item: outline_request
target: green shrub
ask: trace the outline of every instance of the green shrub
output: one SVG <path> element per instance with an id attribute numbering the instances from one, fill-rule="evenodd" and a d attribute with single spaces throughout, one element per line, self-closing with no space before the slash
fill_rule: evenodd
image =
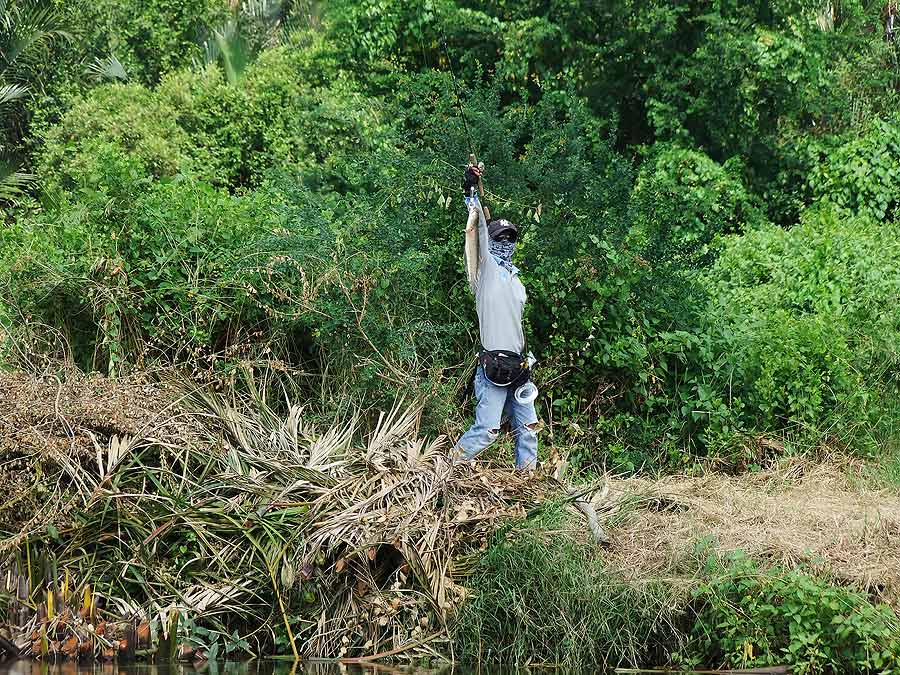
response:
<path id="1" fill-rule="evenodd" d="M 366 4 L 345 0 L 328 3 L 324 10 L 332 53 L 344 67 L 368 70 L 372 75 L 398 68 L 410 71 L 425 71 L 438 64 L 446 66 L 446 56 L 449 52 L 458 64 L 459 74 L 467 77 L 497 60 L 500 46 L 498 38 L 502 25 L 484 12 L 482 7 L 474 8 L 462 6 L 454 0 L 383 0 Z"/>
<path id="2" fill-rule="evenodd" d="M 131 84 L 111 84 L 94 89 L 47 132 L 39 169 L 44 188 L 51 194 L 70 189 L 85 175 L 91 174 L 92 143 L 113 142 L 140 159 L 153 177 L 164 178 L 180 173 L 193 175 L 204 181 L 230 187 L 259 183 L 269 170 L 290 171 L 308 183 L 343 185 L 342 171 L 352 159 L 377 150 L 390 136 L 390 124 L 381 120 L 378 102 L 358 94 L 349 80 L 338 78 L 313 87 L 325 77 L 317 69 L 319 49 L 314 43 L 297 50 L 302 40 L 298 35 L 296 43 L 269 50 L 246 69 L 238 85 L 230 85 L 216 66 L 171 74 L 154 90 Z"/>
<path id="3" fill-rule="evenodd" d="M 178 125 L 176 109 L 164 102 L 153 92 L 139 85 L 112 84 L 99 87 L 65 114 L 59 124 L 48 130 L 38 170 L 44 189 L 56 198 L 58 192 L 71 190 L 98 175 L 92 162 L 97 143 L 113 143 L 140 161 L 150 175 L 157 177 L 169 177 L 181 172 L 203 174 L 209 164 L 186 132 Z"/>
<path id="4" fill-rule="evenodd" d="M 91 39 L 85 47 L 96 56 L 103 57 L 112 52 L 122 62 L 133 81 L 153 84 L 166 72 L 188 66 L 195 60 L 202 57 L 202 40 L 212 29 L 220 26 L 229 14 L 229 3 L 225 0 L 197 0 L 190 2 L 170 0 L 76 0 L 69 9 L 74 24 L 86 29 Z"/>
<path id="5" fill-rule="evenodd" d="M 215 67 L 198 72 L 186 71 L 171 75 L 162 82 L 156 93 L 175 110 L 178 124 L 209 157 L 211 164 L 210 174 L 222 185 L 256 184 L 271 170 L 289 171 L 311 184 L 330 180 L 351 158 L 376 151 L 389 135 L 390 125 L 381 118 L 380 103 L 359 93 L 348 78 L 328 77 L 329 65 L 318 40 L 311 38 L 308 44 L 298 35 L 294 43 L 268 50 L 246 69 L 238 85 L 229 85 Z"/>
<path id="6" fill-rule="evenodd" d="M 321 195 L 280 182 L 269 198 L 284 225 L 279 231 L 263 237 L 246 251 L 235 273 L 267 318 L 270 338 L 284 345 L 293 364 L 307 359 L 316 372 L 325 374 L 319 393 L 332 401 L 365 401 L 366 405 L 389 406 L 397 396 L 424 398 L 440 387 L 443 370 L 457 362 L 467 340 L 472 340 L 471 306 L 457 307 L 448 300 L 458 288 L 459 255 L 448 256 L 447 234 L 452 231 L 452 215 L 441 206 L 423 214 L 414 209 L 415 196 L 404 202 L 390 193 L 345 196 Z M 427 421 L 433 431 L 448 420 L 434 419 Z M 428 237 L 431 228 L 443 230 L 442 236 Z"/>
<path id="7" fill-rule="evenodd" d="M 36 215 L 22 227 L 45 236 L 34 237 L 35 246 L 22 251 L 12 259 L 6 278 L 19 312 L 61 330 L 67 336 L 73 355 L 82 366 L 116 372 L 126 363 L 141 362 L 149 351 L 168 360 L 179 358 L 196 363 L 199 350 L 214 348 L 223 338 L 228 344 L 239 340 L 235 335 L 225 339 L 230 330 L 241 331 L 246 296 L 233 277 L 233 262 L 264 231 L 279 224 L 264 193 L 235 197 L 181 174 L 165 184 L 148 178 L 138 157 L 112 144 L 92 144 L 92 174 L 82 177 L 74 194 L 64 196 L 58 211 Z"/>
<path id="8" fill-rule="evenodd" d="M 806 213 L 801 223 L 788 231 L 773 225 L 758 225 L 754 231 L 722 238 L 719 256 L 704 274 L 688 276 L 683 296 L 670 299 L 674 308 L 684 296 L 701 300 L 694 313 L 672 314 L 673 322 L 650 324 L 642 344 L 646 352 L 633 393 L 637 410 L 644 409 L 658 438 L 675 433 L 679 449 L 666 459 L 667 443 L 660 446 L 656 459 L 640 452 L 625 464 L 643 461 L 690 462 L 683 449 L 699 453 L 731 451 L 742 434 L 763 431 L 777 434 L 799 430 L 805 441 L 819 442 L 826 432 L 849 448 L 869 450 L 868 430 L 896 394 L 900 324 L 893 309 L 900 287 L 900 249 L 896 244 L 895 226 L 825 209 Z"/>
<path id="9" fill-rule="evenodd" d="M 669 145 L 657 149 L 643 164 L 631 196 L 634 224 L 633 236 L 642 256 L 649 264 L 690 269 L 711 258 L 711 245 L 718 235 L 737 234 L 754 229 L 765 220 L 753 196 L 743 185 L 739 175 L 733 174 L 701 152 Z"/>
<path id="10" fill-rule="evenodd" d="M 728 357 L 727 373 L 733 397 L 741 397 L 759 423 L 772 428 L 781 419 L 813 423 L 835 407 L 849 407 L 864 420 L 871 393 L 896 368 L 900 335 L 895 306 L 900 286 L 900 250 L 894 225 L 881 225 L 864 218 L 849 218 L 833 210 L 807 213 L 800 225 L 788 231 L 770 226 L 729 242 L 711 274 L 712 302 L 709 310 L 718 352 Z"/>
<path id="11" fill-rule="evenodd" d="M 49 0 L 41 5 L 48 6 L 59 13 L 67 38 L 48 44 L 41 38 L 31 46 L 43 45 L 47 53 L 32 61 L 37 65 L 48 64 L 42 84 L 26 102 L 30 115 L 25 128 L 29 152 L 39 149 L 42 134 L 59 121 L 72 106 L 98 83 L 98 75 L 91 70 L 98 60 L 105 61 L 113 56 L 123 65 L 128 82 L 136 84 L 154 84 L 167 71 L 188 66 L 203 56 L 202 41 L 212 28 L 220 26 L 230 12 L 228 0 L 202 0 L 187 2 L 168 0 Z"/>
<path id="12" fill-rule="evenodd" d="M 900 194 L 900 125 L 897 118 L 875 119 L 864 134 L 837 137 L 821 144 L 820 152 L 824 155 L 808 176 L 808 184 L 815 197 L 835 204 L 856 213 L 882 220 L 894 220 L 899 216 Z"/>
<path id="13" fill-rule="evenodd" d="M 719 664 L 726 668 L 755 668 L 787 664 L 795 673 L 900 672 L 900 620 L 889 606 L 872 602 L 864 593 L 839 586 L 801 571 L 763 571 L 742 554 L 736 554 L 723 566 L 711 561 L 704 581 L 693 590 L 696 613 L 686 654 L 689 666 Z"/>

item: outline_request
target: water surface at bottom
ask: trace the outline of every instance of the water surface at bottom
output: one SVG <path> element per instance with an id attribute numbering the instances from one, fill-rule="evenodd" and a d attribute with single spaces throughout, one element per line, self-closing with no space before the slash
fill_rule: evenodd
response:
<path id="1" fill-rule="evenodd" d="M 19 660 L 0 663 L 0 675 L 427 675 L 478 675 L 485 674 L 522 675 L 537 671 L 504 669 L 489 667 L 475 669 L 444 666 L 431 668 L 415 668 L 399 666 L 373 665 L 362 666 L 337 664 L 332 662 L 310 661 L 295 663 L 291 661 L 257 660 L 246 662 L 211 662 L 197 666 L 187 663 L 158 664 L 138 663 L 115 663 L 111 662 L 80 664 L 70 661 L 51 662 L 47 663 L 35 660 Z"/>
<path id="2" fill-rule="evenodd" d="M 197 666 L 187 663 L 158 664 L 138 663 L 117 663 L 109 662 L 81 664 L 70 661 L 52 662 L 48 663 L 35 660 L 0 662 L 0 675 L 532 675 L 558 674 L 562 671 L 545 669 L 506 669 L 493 666 L 469 667 L 465 668 L 446 666 L 427 668 L 417 668 L 376 664 L 363 666 L 338 664 L 333 662 L 315 661 L 298 662 L 271 660 L 256 660 L 245 662 L 211 662 Z"/>
<path id="3" fill-rule="evenodd" d="M 390 675 L 423 675 L 427 673 L 451 673 L 450 668 L 420 669 L 377 665 L 368 667 L 344 665 L 331 662 L 311 661 L 295 663 L 291 661 L 259 660 L 244 662 L 211 662 L 196 666 L 189 663 L 156 664 L 140 663 L 119 663 L 109 662 L 80 664 L 70 661 L 51 662 L 47 663 L 35 660 L 19 660 L 0 664 L 0 675 L 373 675 L 377 674 Z M 455 668 L 452 673 L 464 673 Z"/>

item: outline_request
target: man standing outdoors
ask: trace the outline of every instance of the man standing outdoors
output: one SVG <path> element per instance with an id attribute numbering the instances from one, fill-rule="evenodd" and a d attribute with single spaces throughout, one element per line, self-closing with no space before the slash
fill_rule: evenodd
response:
<path id="1" fill-rule="evenodd" d="M 481 346 L 474 385 L 477 401 L 475 422 L 458 441 L 453 452 L 453 460 L 471 460 L 498 438 L 503 419 L 508 417 L 515 442 L 515 460 L 517 469 L 529 470 L 536 468 L 538 420 L 533 399 L 516 394 L 518 388 L 529 380 L 530 370 L 524 353 L 525 343 L 522 319 L 527 294 L 512 260 L 519 229 L 512 223 L 502 219 L 488 221 L 474 189 L 481 174 L 480 166 L 469 165 L 464 183 L 469 213 L 465 234 L 465 256 L 469 287 L 475 298 L 480 331 Z"/>

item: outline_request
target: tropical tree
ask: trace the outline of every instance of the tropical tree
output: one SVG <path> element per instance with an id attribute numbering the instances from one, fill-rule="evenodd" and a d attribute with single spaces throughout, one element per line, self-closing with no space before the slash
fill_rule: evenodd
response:
<path id="1" fill-rule="evenodd" d="M 58 8 L 45 0 L 0 0 L 0 115 L 3 115 L 5 133 L 0 138 L 0 202 L 14 201 L 33 178 L 31 174 L 23 170 L 21 159 L 15 155 L 17 140 L 21 135 L 22 112 L 20 105 L 39 80 L 43 65 L 47 61 L 40 56 L 46 55 L 51 43 L 58 39 L 71 39 L 69 33 L 64 30 L 62 14 Z"/>
<path id="2" fill-rule="evenodd" d="M 203 58 L 204 63 L 217 63 L 221 65 L 229 84 L 236 84 L 248 63 L 264 48 L 277 45 L 281 40 L 285 31 L 284 21 L 289 11 L 288 3 L 283 0 L 230 0 L 231 15 L 225 23 L 211 30 L 211 35 L 203 44 L 204 53 Z"/>

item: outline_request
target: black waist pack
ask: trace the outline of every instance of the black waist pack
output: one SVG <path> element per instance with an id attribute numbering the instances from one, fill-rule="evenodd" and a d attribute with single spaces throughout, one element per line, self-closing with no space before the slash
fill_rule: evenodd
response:
<path id="1" fill-rule="evenodd" d="M 503 387 L 510 386 L 517 387 L 529 381 L 531 375 L 526 358 L 520 354 L 506 350 L 481 350 L 479 357 L 479 362 L 487 379 L 494 384 Z"/>

